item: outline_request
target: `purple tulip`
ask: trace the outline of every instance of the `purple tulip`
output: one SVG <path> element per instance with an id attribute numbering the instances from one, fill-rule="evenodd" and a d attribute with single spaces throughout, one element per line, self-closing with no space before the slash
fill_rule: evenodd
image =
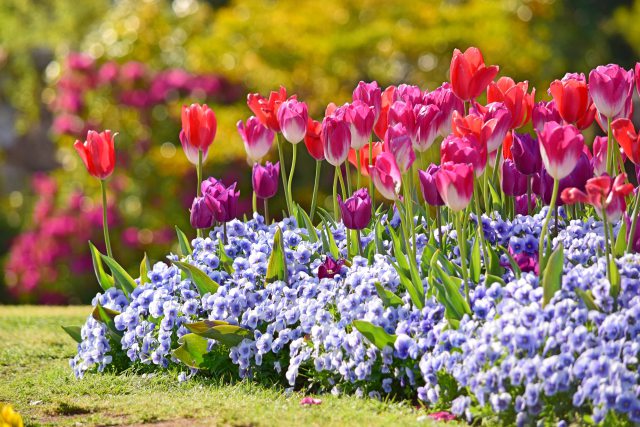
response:
<path id="1" fill-rule="evenodd" d="M 364 81 L 360 81 L 353 92 L 352 98 L 354 102 L 359 100 L 372 107 L 373 107 L 376 121 L 381 113 L 381 107 L 382 103 L 381 90 L 376 81 L 369 83 L 365 83 Z"/>
<path id="2" fill-rule="evenodd" d="M 406 133 L 409 137 L 411 141 L 415 131 L 416 121 L 412 105 L 402 101 L 395 101 L 391 106 L 388 113 L 388 121 L 389 127 L 399 124 L 402 124 L 406 130 Z"/>
<path id="3" fill-rule="evenodd" d="M 256 117 L 252 116 L 247 119 L 246 126 L 240 119 L 237 123 L 237 129 L 243 141 L 247 155 L 251 162 L 259 162 L 271 149 L 275 135 L 273 131 L 261 124 L 259 120 Z"/>
<path id="4" fill-rule="evenodd" d="M 416 151 L 423 152 L 429 149 L 438 135 L 439 127 L 442 120 L 442 113 L 438 107 L 432 104 L 426 105 L 419 104 L 414 106 L 415 126 L 413 139 L 413 147 Z"/>
<path id="5" fill-rule="evenodd" d="M 206 204 L 213 215 L 214 220 L 220 222 L 228 222 L 236 217 L 237 205 L 240 192 L 236 190 L 236 182 L 226 188 L 220 180 L 210 179 L 202 183 L 202 188 Z"/>
<path id="6" fill-rule="evenodd" d="M 534 129 L 538 131 L 542 131 L 545 123 L 551 121 L 562 123 L 562 118 L 560 114 L 555 105 L 554 101 L 546 102 L 542 101 L 535 104 L 532 110 L 532 121 Z"/>
<path id="7" fill-rule="evenodd" d="M 584 192 L 587 180 L 593 177 L 593 169 L 590 161 L 585 152 L 582 152 L 575 167 L 570 174 L 559 181 L 559 195 L 566 188 L 576 187 Z M 533 186 L 533 191 L 540 196 L 542 201 L 547 205 L 549 205 L 552 193 L 553 185 L 553 179 L 543 167 L 540 174 L 534 175 Z M 560 206 L 564 204 L 559 196 L 555 205 Z"/>
<path id="8" fill-rule="evenodd" d="M 349 124 L 343 120 L 332 116 L 324 117 L 322 124 L 321 140 L 323 142 L 325 158 L 330 164 L 337 167 L 344 163 L 348 157 L 349 149 L 351 145 L 351 134 Z"/>
<path id="9" fill-rule="evenodd" d="M 308 120 L 308 111 L 306 103 L 298 101 L 295 99 L 290 99 L 283 102 L 278 109 L 277 116 L 279 125 L 282 133 L 285 139 L 292 144 L 296 144 L 302 141 L 306 133 Z"/>
<path id="10" fill-rule="evenodd" d="M 353 195 L 344 202 L 338 194 L 338 202 L 340 207 L 343 224 L 344 224 L 346 228 L 353 230 L 362 230 L 369 224 L 371 217 L 371 199 L 366 188 L 362 188 L 353 193 Z"/>
<path id="11" fill-rule="evenodd" d="M 268 199 L 272 197 L 276 194 L 278 189 L 279 169 L 279 162 L 272 164 L 269 162 L 265 162 L 267 163 L 263 166 L 258 163 L 254 164 L 252 172 L 252 178 L 253 188 L 257 198 Z"/>
<path id="12" fill-rule="evenodd" d="M 606 118 L 612 119 L 622 117 L 626 113 L 625 118 L 628 118 L 629 110 L 634 83 L 634 77 L 633 70 L 626 71 L 618 65 L 614 64 L 610 64 L 605 66 L 599 66 L 590 72 L 588 85 L 590 94 L 599 113 Z"/>
<path id="13" fill-rule="evenodd" d="M 385 141 L 386 145 L 394 157 L 401 173 L 404 174 L 409 170 L 416 158 L 412 145 L 408 130 L 404 127 L 402 123 L 397 123 L 386 130 Z"/>
<path id="14" fill-rule="evenodd" d="M 502 164 L 502 170 L 501 185 L 504 193 L 509 196 L 519 196 L 527 193 L 527 181 L 529 177 L 519 172 L 513 161 L 506 158 Z"/>
<path id="15" fill-rule="evenodd" d="M 452 116 L 454 111 L 458 111 L 460 114 L 464 114 L 464 106 L 463 101 L 454 94 L 448 81 L 436 89 L 424 95 L 424 103 L 429 104 L 436 105 L 442 113 L 438 127 L 438 132 L 440 136 L 445 137 L 451 133 L 452 127 Z"/>
<path id="16" fill-rule="evenodd" d="M 515 198 L 515 213 L 521 215 L 527 215 L 528 213 L 527 196 L 528 195 L 524 194 Z M 537 200 L 536 194 L 531 193 L 530 203 L 532 207 L 535 207 Z"/>
<path id="17" fill-rule="evenodd" d="M 318 267 L 317 276 L 319 280 L 326 278 L 332 278 L 336 275 L 339 274 L 345 262 L 343 259 L 334 260 L 331 256 L 327 256 L 324 262 Z"/>
<path id="18" fill-rule="evenodd" d="M 194 198 L 190 212 L 190 222 L 192 227 L 197 229 L 201 229 L 210 228 L 213 224 L 213 215 L 211 211 L 208 207 L 203 196 Z"/>
<path id="19" fill-rule="evenodd" d="M 369 142 L 375 121 L 375 112 L 373 107 L 371 107 L 363 102 L 358 100 L 347 106 L 345 113 L 346 119 L 350 125 L 351 139 L 351 147 L 355 150 L 359 150 Z"/>
<path id="20" fill-rule="evenodd" d="M 511 151 L 516 169 L 522 174 L 530 176 L 540 171 L 542 164 L 542 162 L 538 140 L 528 134 L 524 134 L 514 133 L 513 138 L 513 142 L 511 147 Z"/>
<path id="21" fill-rule="evenodd" d="M 422 192 L 425 202 L 431 206 L 443 206 L 444 202 L 441 197 L 437 189 L 435 178 L 440 169 L 439 166 L 432 163 L 425 171 L 421 170 L 418 171 Z"/>
<path id="22" fill-rule="evenodd" d="M 631 238 L 633 239 L 632 248 L 633 252 L 638 253 L 640 252 L 640 226 L 637 226 L 635 231 L 634 236 L 631 237 L 630 234 L 632 223 L 630 216 L 626 213 L 624 213 L 623 218 L 626 224 L 626 232 L 627 242 Z"/>

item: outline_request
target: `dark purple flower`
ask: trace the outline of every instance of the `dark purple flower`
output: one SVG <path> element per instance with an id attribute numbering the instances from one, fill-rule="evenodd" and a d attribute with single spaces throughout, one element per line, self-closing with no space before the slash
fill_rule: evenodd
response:
<path id="1" fill-rule="evenodd" d="M 272 164 L 269 162 L 265 162 L 267 163 L 263 166 L 258 163 L 253 164 L 252 178 L 253 188 L 257 197 L 263 199 L 268 199 L 272 197 L 276 194 L 278 189 L 279 169 L 279 162 Z"/>
<path id="2" fill-rule="evenodd" d="M 192 227 L 198 229 L 210 228 L 213 224 L 213 216 L 211 211 L 208 207 L 203 196 L 194 198 L 190 212 L 190 222 Z"/>
<path id="3" fill-rule="evenodd" d="M 515 198 L 515 210 L 516 214 L 524 215 L 528 215 L 527 196 L 528 195 L 524 194 Z M 535 194 L 531 194 L 531 202 L 532 210 L 535 206 L 537 201 L 537 197 Z"/>
<path id="4" fill-rule="evenodd" d="M 519 196 L 525 194 L 527 190 L 527 181 L 529 177 L 519 172 L 513 161 L 509 159 L 505 159 L 502 165 L 502 174 L 501 185 L 504 193 L 509 196 Z"/>
<path id="5" fill-rule="evenodd" d="M 576 187 L 584 192 L 586 183 L 589 179 L 593 177 L 593 167 L 586 153 L 582 152 L 575 167 L 571 173 L 559 181 L 559 195 L 566 188 Z M 543 167 L 541 173 L 534 175 L 533 184 L 533 192 L 540 196 L 545 205 L 549 205 L 553 188 L 553 179 Z M 562 206 L 564 203 L 559 196 L 556 202 L 557 206 Z"/>
<path id="6" fill-rule="evenodd" d="M 539 270 L 538 255 L 535 251 L 531 254 L 524 251 L 516 253 L 509 247 L 509 252 L 514 259 L 518 266 L 522 272 L 534 272 L 535 274 L 539 274 Z M 500 264 L 503 267 L 511 269 L 511 264 L 507 261 L 501 261 Z"/>
<path id="7" fill-rule="evenodd" d="M 436 186 L 435 179 L 436 174 L 440 171 L 440 166 L 431 163 L 426 171 L 418 170 L 423 197 L 427 204 L 431 206 L 443 206 L 444 202 L 441 197 Z"/>
<path id="8" fill-rule="evenodd" d="M 228 222 L 236 217 L 237 205 L 240 192 L 236 190 L 236 183 L 226 188 L 221 181 L 210 178 L 202 183 L 201 187 L 203 191 L 205 201 L 215 220 L 219 222 Z"/>
<path id="9" fill-rule="evenodd" d="M 367 188 L 362 188 L 353 193 L 353 195 L 344 202 L 338 194 L 338 201 L 341 211 L 342 221 L 346 228 L 354 230 L 362 230 L 369 224 L 371 217 L 371 200 Z"/>
<path id="10" fill-rule="evenodd" d="M 632 251 L 636 253 L 640 253 L 640 224 L 638 224 L 633 237 L 631 237 L 633 241 L 632 246 Z M 630 216 L 626 213 L 622 216 L 626 224 L 626 230 L 627 241 L 630 237 L 629 235 L 631 230 L 632 224 Z"/>
<path id="11" fill-rule="evenodd" d="M 325 260 L 318 268 L 317 275 L 318 279 L 333 278 L 337 274 L 339 274 L 341 269 L 344 264 L 344 259 L 334 260 L 331 256 L 327 256 Z"/>
<path id="12" fill-rule="evenodd" d="M 513 159 L 515 166 L 520 173 L 530 176 L 540 171 L 542 163 L 538 140 L 527 134 L 514 133 L 513 138 L 513 142 L 511 148 Z"/>

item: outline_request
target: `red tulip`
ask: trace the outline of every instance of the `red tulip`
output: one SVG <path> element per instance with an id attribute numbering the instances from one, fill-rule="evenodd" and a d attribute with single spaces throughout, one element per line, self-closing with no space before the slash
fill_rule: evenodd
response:
<path id="1" fill-rule="evenodd" d="M 340 166 L 347 159 L 349 150 L 351 143 L 351 137 L 350 128 L 347 122 L 339 119 L 332 116 L 328 116 L 323 120 L 321 137 L 323 142 L 324 154 L 327 161 L 334 166 Z"/>
<path id="2" fill-rule="evenodd" d="M 197 154 L 198 150 L 202 151 L 204 159 L 206 157 L 210 146 L 213 142 L 216 134 L 217 126 L 217 121 L 214 112 L 205 104 L 192 104 L 190 107 L 183 106 L 181 115 L 182 121 L 182 131 L 180 137 L 185 153 L 190 161 L 195 164 L 197 163 Z M 192 155 L 195 151 L 196 156 Z"/>
<path id="3" fill-rule="evenodd" d="M 595 116 L 596 111 L 590 97 L 587 83 L 583 74 L 568 74 L 561 80 L 556 80 L 550 84 L 549 92 L 553 99 L 556 107 L 560 115 L 564 121 L 570 124 L 575 124 L 579 129 L 583 129 L 591 125 Z"/>
<path id="4" fill-rule="evenodd" d="M 440 170 L 435 176 L 436 187 L 442 199 L 447 206 L 454 211 L 460 211 L 466 208 L 470 202 L 473 192 L 474 172 L 471 164 L 466 164 L 447 162 L 442 164 Z"/>
<path id="5" fill-rule="evenodd" d="M 370 174 L 377 190 L 384 197 L 389 200 L 397 200 L 401 185 L 401 174 L 394 157 L 390 152 L 382 152 L 377 158 L 375 164 L 370 167 Z"/>
<path id="6" fill-rule="evenodd" d="M 248 94 L 247 101 L 248 106 L 261 123 L 276 133 L 281 131 L 277 116 L 278 110 L 280 106 L 287 98 L 287 93 L 285 88 L 281 86 L 278 92 L 271 91 L 269 99 L 266 99 L 258 93 Z M 295 99 L 295 95 L 290 98 Z"/>
<path id="7" fill-rule="evenodd" d="M 511 114 L 510 128 L 515 129 L 519 128 L 528 123 L 531 117 L 535 95 L 535 87 L 528 95 L 528 81 L 516 83 L 510 77 L 502 77 L 496 82 L 491 82 L 487 90 L 487 103 L 500 102 L 504 104 Z"/>
<path id="8" fill-rule="evenodd" d="M 381 98 L 381 104 L 380 113 L 378 117 L 374 126 L 374 131 L 378 138 L 382 140 L 386 133 L 389 124 L 388 119 L 388 113 L 391 106 L 394 101 L 394 93 L 397 87 L 393 86 L 389 86 L 383 91 Z"/>
<path id="9" fill-rule="evenodd" d="M 457 136 L 463 136 L 469 134 L 473 134 L 485 146 L 487 151 L 494 152 L 503 142 L 511 122 L 509 110 L 501 103 L 492 103 L 484 107 L 478 105 L 478 110 L 464 117 L 455 110 L 452 119 L 452 131 Z"/>
<path id="10" fill-rule="evenodd" d="M 546 122 L 542 131 L 538 132 L 541 157 L 546 170 L 555 179 L 560 180 L 570 174 L 575 167 L 583 151 L 584 143 L 584 138 L 578 129 L 572 125 L 563 126 L 555 122 Z"/>
<path id="11" fill-rule="evenodd" d="M 636 165 L 640 164 L 640 137 L 636 132 L 632 122 L 628 119 L 623 118 L 615 120 L 612 124 L 612 131 L 615 138 L 622 148 L 627 157 Z"/>
<path id="12" fill-rule="evenodd" d="M 587 203 L 593 206 L 600 217 L 603 217 L 603 212 L 606 212 L 607 218 L 611 223 L 616 223 L 622 216 L 626 209 L 626 204 L 625 197 L 633 191 L 633 185 L 626 183 L 626 174 L 622 173 L 613 180 L 608 175 L 604 175 L 589 179 L 586 185 L 586 194 L 577 188 L 567 188 L 562 192 L 561 197 L 565 203 L 570 204 L 579 202 L 583 203 Z"/>
<path id="13" fill-rule="evenodd" d="M 369 176 L 368 165 L 369 167 L 369 144 L 367 144 L 360 149 L 360 173 L 364 176 Z M 372 152 L 372 157 L 371 164 L 375 164 L 376 159 L 379 154 L 383 152 L 384 148 L 382 142 L 378 141 L 373 143 Z M 348 159 L 351 164 L 357 167 L 357 163 L 356 152 L 354 149 L 350 149 L 349 152 Z"/>
<path id="14" fill-rule="evenodd" d="M 110 130 L 99 133 L 91 130 L 87 134 L 87 139 L 83 142 L 79 140 L 75 141 L 74 146 L 90 174 L 95 177 L 103 180 L 109 177 L 113 172 L 115 165 L 115 159 L 114 138 L 116 134 L 112 135 Z"/>
<path id="15" fill-rule="evenodd" d="M 476 98 L 486 89 L 489 84 L 495 77 L 499 71 L 499 67 L 494 65 L 487 67 L 479 49 L 474 47 L 470 47 L 463 53 L 457 49 L 454 50 L 450 68 L 450 80 L 453 91 L 461 100 L 468 101 Z"/>
<path id="16" fill-rule="evenodd" d="M 322 129 L 322 123 L 318 122 L 310 117 L 308 118 L 307 131 L 304 140 L 305 145 L 309 153 L 315 160 L 319 161 L 324 160 L 324 149 L 321 137 Z"/>

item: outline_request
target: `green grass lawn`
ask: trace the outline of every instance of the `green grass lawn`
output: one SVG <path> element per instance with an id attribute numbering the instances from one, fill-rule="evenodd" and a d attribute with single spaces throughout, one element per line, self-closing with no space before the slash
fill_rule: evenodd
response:
<path id="1" fill-rule="evenodd" d="M 82 380 L 76 380 L 68 364 L 68 359 L 75 354 L 76 343 L 61 329 L 60 325 L 81 325 L 90 311 L 90 307 L 50 307 L 0 306 L 0 402 L 10 402 L 22 415 L 27 425 L 83 426 L 90 425 L 136 425 L 150 423 L 159 426 L 233 425 L 238 426 L 298 426 L 302 425 L 335 426 L 421 425 L 432 426 L 438 424 L 425 418 L 426 411 L 411 408 L 409 403 L 386 403 L 353 397 L 320 396 L 323 402 L 320 406 L 300 407 L 301 394 L 286 395 L 283 389 L 268 388 L 248 381 L 234 384 L 221 384 L 214 381 L 195 378 L 184 383 L 177 382 L 177 373 L 167 372 L 148 375 L 132 374 L 89 374 Z"/>

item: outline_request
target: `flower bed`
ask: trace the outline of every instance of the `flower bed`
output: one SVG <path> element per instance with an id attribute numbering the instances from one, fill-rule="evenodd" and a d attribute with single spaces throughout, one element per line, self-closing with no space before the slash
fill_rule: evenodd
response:
<path id="1" fill-rule="evenodd" d="M 640 259 L 637 236 L 638 198 L 627 208 L 634 186 L 628 182 L 613 134 L 633 162 L 637 138 L 629 127 L 625 99 L 619 112 L 599 108 L 599 121 L 608 123 L 610 148 L 591 154 L 579 129 L 592 123 L 598 104 L 584 98 L 581 115 L 561 102 L 538 104 L 533 114 L 538 139 L 513 132 L 529 120 L 534 101 L 525 84 L 491 83 L 498 67 L 485 67 L 478 51 L 454 52 L 451 84 L 425 95 L 417 88 L 403 86 L 382 92 L 375 85 L 362 83 L 354 92 L 354 104 L 329 108 L 319 129 L 309 117 L 305 105 L 281 91 L 266 99 L 254 93 L 247 102 L 258 117 L 238 125 L 253 164 L 254 209 L 262 198 L 265 216 L 255 212 L 251 220 L 234 220 L 238 191 L 213 178 L 201 181 L 190 214 L 198 236 L 191 240 L 178 228 L 179 252 L 153 265 L 145 257 L 135 280 L 113 259 L 105 226 L 106 256 L 91 246 L 96 276 L 104 291 L 93 300 L 94 310 L 82 327 L 65 327 L 78 343 L 78 354 L 69 362 L 77 377 L 111 368 L 177 368 L 183 381 L 196 374 L 235 378 L 246 378 L 312 392 L 352 393 L 377 398 L 413 399 L 433 411 L 449 411 L 462 420 L 524 425 L 540 423 L 626 425 L 640 424 L 640 323 Z M 297 144 L 303 140 L 320 165 L 322 156 L 334 169 L 334 214 L 316 206 L 315 193 L 309 215 L 292 199 L 291 180 L 295 172 Z M 194 105 L 183 109 L 182 145 L 201 176 L 202 163 L 215 136 L 215 117 L 209 107 Z M 110 174 L 108 156 L 113 153 L 113 139 L 107 131 L 75 144 L 90 172 L 101 180 Z M 259 165 L 277 133 L 279 147 L 288 141 L 295 145 L 288 178 L 280 149 L 280 163 Z M 268 199 L 276 194 L 280 175 L 289 215 L 277 222 L 268 220 Z M 569 76 L 552 84 L 554 100 L 562 90 L 591 90 L 583 77 Z M 442 129 L 441 166 L 428 165 L 415 157 L 429 150 Z M 489 85 L 488 98 L 503 98 L 483 106 L 473 100 Z M 368 140 L 372 131 L 384 137 L 379 151 Z M 394 205 L 375 204 L 373 188 Z M 360 185 L 364 169 L 371 177 L 369 190 Z M 355 177 L 350 175 L 348 157 L 356 167 Z M 418 176 L 424 205 L 413 181 Z M 469 100 L 474 111 L 463 115 Z M 463 74 L 473 64 L 475 76 Z M 92 153 L 108 155 L 92 161 Z M 419 162 L 425 169 L 414 173 Z"/>

